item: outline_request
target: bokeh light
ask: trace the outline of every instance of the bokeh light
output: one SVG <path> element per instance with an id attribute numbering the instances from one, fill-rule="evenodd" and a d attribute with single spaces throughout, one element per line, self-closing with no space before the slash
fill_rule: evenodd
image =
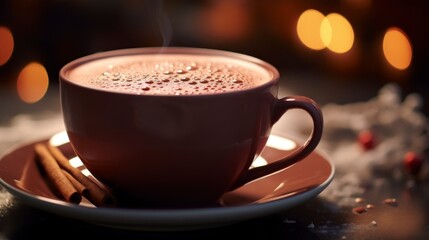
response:
<path id="1" fill-rule="evenodd" d="M 55 134 L 50 138 L 49 143 L 49 144 L 53 146 L 58 146 L 56 147 L 63 145 L 70 142 L 69 141 L 68 135 L 66 131 L 62 131 Z"/>
<path id="2" fill-rule="evenodd" d="M 343 53 L 347 52 L 352 48 L 354 41 L 354 32 L 352 27 L 348 20 L 343 16 L 337 13 L 331 13 L 325 17 L 322 13 L 314 9 L 310 9 L 303 12 L 298 19 L 297 26 L 297 34 L 302 43 L 309 48 L 315 50 L 320 50 L 327 48 L 336 53 Z"/>
<path id="3" fill-rule="evenodd" d="M 341 15 L 337 13 L 331 13 L 324 18 L 321 24 L 320 32 L 321 38 L 326 47 L 332 51 L 336 53 L 344 53 L 348 51 L 352 48 L 354 41 L 354 33 L 353 29 L 351 25 L 347 19 Z"/>
<path id="4" fill-rule="evenodd" d="M 320 50 L 325 48 L 327 46 L 323 42 L 321 38 L 320 31 L 322 22 L 325 16 L 320 12 L 314 9 L 308 9 L 301 14 L 298 20 L 297 25 L 297 33 L 300 40 L 304 45 L 311 49 L 316 50 Z"/>
<path id="5" fill-rule="evenodd" d="M 1 26 L 0 27 L 0 66 L 5 64 L 10 58 L 13 52 L 14 46 L 14 41 L 12 33 L 7 27 Z"/>
<path id="6" fill-rule="evenodd" d="M 410 42 L 406 34 L 400 29 L 395 27 L 390 27 L 386 32 L 383 39 L 383 53 L 386 59 L 390 65 L 397 69 L 402 70 L 408 68 L 411 63 L 412 59 L 412 47 Z"/>
<path id="7" fill-rule="evenodd" d="M 226 1 L 211 1 L 205 8 L 197 20 L 201 33 L 201 37 L 222 42 L 243 41 L 250 33 L 252 29 L 252 20 L 246 1 L 232 1 L 228 0 Z"/>
<path id="8" fill-rule="evenodd" d="M 19 96 L 21 100 L 27 103 L 34 103 L 38 101 L 43 98 L 43 97 L 47 91 L 49 83 L 49 79 L 48 74 L 44 66 L 39 63 L 35 62 L 31 62 L 23 68 L 19 74 L 17 81 L 17 91 Z"/>

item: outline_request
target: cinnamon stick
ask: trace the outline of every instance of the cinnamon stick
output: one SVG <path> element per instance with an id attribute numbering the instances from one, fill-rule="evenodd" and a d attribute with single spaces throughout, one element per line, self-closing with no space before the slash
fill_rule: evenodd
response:
<path id="1" fill-rule="evenodd" d="M 50 181 L 58 191 L 59 191 L 66 201 L 73 203 L 80 204 L 82 197 L 73 185 L 67 178 L 63 173 L 59 165 L 49 152 L 46 146 L 40 143 L 35 145 L 35 151 L 38 156 L 37 158 L 39 162 L 45 170 L 46 174 Z"/>
<path id="2" fill-rule="evenodd" d="M 83 196 L 87 196 L 88 194 L 88 188 L 81 183 L 77 180 L 68 172 L 63 169 L 62 170 L 63 173 L 72 184 L 79 193 Z"/>
<path id="3" fill-rule="evenodd" d="M 78 169 L 72 166 L 69 161 L 60 150 L 56 147 L 48 144 L 49 151 L 57 162 L 59 166 L 69 173 L 78 181 L 88 189 L 86 196 L 94 205 L 99 206 L 107 206 L 115 204 L 115 200 L 111 194 L 106 190 L 101 187 L 92 180 L 86 176 Z"/>

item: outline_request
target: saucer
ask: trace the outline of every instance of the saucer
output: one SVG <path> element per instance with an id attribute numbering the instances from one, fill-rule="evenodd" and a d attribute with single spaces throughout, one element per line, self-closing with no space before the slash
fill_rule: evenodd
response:
<path id="1" fill-rule="evenodd" d="M 24 204 L 62 216 L 79 220 L 90 223 L 114 228 L 151 231 L 166 231 L 193 230 L 217 227 L 265 216 L 289 209 L 305 202 L 315 197 L 329 185 L 333 178 L 335 169 L 331 160 L 317 150 L 301 161 L 279 172 L 249 183 L 231 192 L 226 193 L 222 198 L 220 206 L 208 208 L 178 209 L 148 209 L 142 208 L 136 209 L 104 207 L 96 207 L 84 198 L 79 205 L 66 202 L 55 195 L 46 183 L 37 166 L 35 160 L 34 145 L 40 142 L 57 141 L 59 136 L 66 136 L 64 131 L 48 139 L 22 144 L 12 148 L 0 157 L 0 184 Z M 288 154 L 301 145 L 303 141 L 290 137 L 271 134 L 266 147 L 260 157 L 254 161 L 252 168 L 268 163 Z M 64 140 L 56 143 L 62 152 L 70 159 L 77 159 L 68 141 Z M 79 169 L 85 171 L 84 166 L 80 166 Z"/>

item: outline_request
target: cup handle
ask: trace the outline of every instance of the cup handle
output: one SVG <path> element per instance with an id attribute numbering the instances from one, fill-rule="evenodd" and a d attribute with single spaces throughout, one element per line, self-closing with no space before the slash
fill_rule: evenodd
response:
<path id="1" fill-rule="evenodd" d="M 317 146 L 321 140 L 323 129 L 323 116 L 321 111 L 316 102 L 310 98 L 303 96 L 291 96 L 280 99 L 278 99 L 274 107 L 272 122 L 272 126 L 288 111 L 286 110 L 297 108 L 305 110 L 311 117 L 313 122 L 313 129 L 311 134 L 303 145 L 290 154 L 286 157 L 264 166 L 253 168 L 246 173 L 242 177 L 235 185 L 234 189 L 243 185 L 249 182 L 284 169 L 303 159 L 311 153 Z"/>

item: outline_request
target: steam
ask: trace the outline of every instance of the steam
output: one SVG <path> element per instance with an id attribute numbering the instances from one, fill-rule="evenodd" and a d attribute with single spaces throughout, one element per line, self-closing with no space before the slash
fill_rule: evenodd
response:
<path id="1" fill-rule="evenodd" d="M 170 20 L 164 10 L 164 1 L 157 1 L 156 8 L 156 16 L 157 22 L 159 25 L 160 32 L 162 36 L 163 42 L 162 46 L 165 47 L 169 46 L 172 36 L 172 28 Z"/>

